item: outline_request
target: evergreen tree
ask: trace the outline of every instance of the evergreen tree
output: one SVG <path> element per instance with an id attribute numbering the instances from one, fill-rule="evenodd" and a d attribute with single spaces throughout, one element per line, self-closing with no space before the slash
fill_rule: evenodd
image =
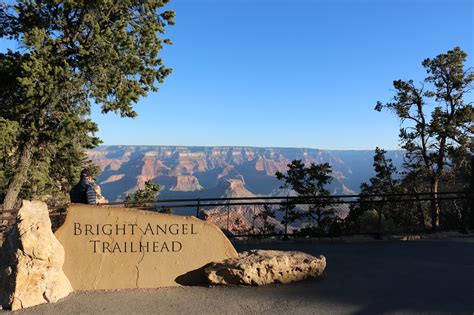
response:
<path id="1" fill-rule="evenodd" d="M 306 197 L 299 200 L 294 200 L 295 203 L 304 203 L 309 201 L 310 203 L 305 211 L 299 211 L 292 209 L 289 212 L 287 220 L 290 222 L 300 219 L 306 219 L 309 225 L 309 229 L 323 234 L 334 218 L 335 211 L 330 205 L 329 201 L 330 193 L 326 188 L 332 180 L 331 171 L 331 166 L 327 163 L 319 164 L 311 163 L 308 168 L 301 160 L 293 160 L 288 166 L 287 175 L 280 172 L 276 172 L 276 178 L 285 182 L 282 188 L 290 188 L 296 192 L 299 197 Z"/>
<path id="2" fill-rule="evenodd" d="M 430 190 L 433 194 L 431 201 L 431 220 L 432 228 L 436 229 L 440 223 L 440 215 L 441 211 L 437 194 L 440 190 L 441 181 L 451 172 L 456 170 L 451 162 L 455 161 L 459 164 L 468 159 L 468 152 L 471 145 L 472 130 L 469 129 L 474 119 L 472 103 L 465 100 L 466 95 L 472 87 L 474 79 L 474 73 L 469 69 L 465 69 L 464 64 L 468 55 L 458 47 L 443 54 L 440 54 L 432 59 L 425 59 L 422 64 L 428 75 L 421 86 L 417 87 L 412 80 L 397 80 L 393 82 L 396 93 L 392 101 L 385 104 L 378 102 L 375 108 L 378 112 L 384 109 L 392 110 L 402 123 L 399 136 L 402 147 L 406 152 L 406 160 L 405 167 L 410 171 L 415 171 L 429 183 Z"/>
<path id="3" fill-rule="evenodd" d="M 76 156 L 85 149 L 98 145 L 99 139 L 94 136 L 98 126 L 88 118 L 93 103 L 100 105 L 103 113 L 114 112 L 124 117 L 135 117 L 137 113 L 133 109 L 133 104 L 150 91 L 157 91 L 157 83 L 161 83 L 172 70 L 164 66 L 159 54 L 164 44 L 169 44 L 171 40 L 162 38 L 166 25 L 173 25 L 174 12 L 162 10 L 168 0 L 154 1 L 150 0 L 140 1 L 128 0 L 120 1 L 98 0 L 35 1 L 31 0 L 21 0 L 0 4 L 0 37 L 16 40 L 21 48 L 20 52 L 9 51 L 0 55 L 0 117 L 17 123 L 20 127 L 15 150 L 17 158 L 6 191 L 3 204 L 4 208 L 12 208 L 28 178 L 28 171 L 37 167 L 33 164 L 50 162 L 55 158 L 51 154 L 57 153 L 64 148 L 71 150 L 70 141 L 77 144 Z"/>
<path id="4" fill-rule="evenodd" d="M 0 170 L 0 199 L 3 199 L 5 190 L 8 184 L 8 180 L 11 176 L 11 173 L 14 167 L 16 151 L 16 141 L 19 131 L 19 126 L 15 121 L 11 121 L 0 117 L 0 161 L 1 165 Z"/>
<path id="5" fill-rule="evenodd" d="M 375 150 L 373 167 L 374 166 L 375 175 L 369 179 L 369 183 L 362 183 L 360 187 L 361 191 L 361 194 L 375 194 L 394 193 L 398 184 L 398 180 L 395 178 L 397 171 L 391 160 L 385 157 L 386 151 L 378 147 Z"/>
<path id="6" fill-rule="evenodd" d="M 150 202 L 158 201 L 157 195 L 158 195 L 161 189 L 160 185 L 154 184 L 152 180 L 147 180 L 144 187 L 145 188 L 136 190 L 134 193 L 127 195 L 125 202 L 126 205 L 136 207 L 145 207 L 150 206 Z M 167 208 L 160 208 L 157 212 L 170 214 L 172 213 L 171 209 Z"/>
<path id="7" fill-rule="evenodd" d="M 397 169 L 393 164 L 391 159 L 386 158 L 386 150 L 376 147 L 373 159 L 373 164 L 375 175 L 369 179 L 369 183 L 363 183 L 360 185 L 361 197 L 356 205 L 351 207 L 351 210 L 346 220 L 349 226 L 360 231 L 359 232 L 363 231 L 366 227 L 358 227 L 360 218 L 368 211 L 376 211 L 378 221 L 376 225 L 380 228 L 382 227 L 382 219 L 390 215 L 393 217 L 394 221 L 398 221 L 397 204 L 392 201 L 396 198 L 382 196 L 385 194 L 391 194 L 400 192 L 400 183 L 397 177 Z M 385 208 L 390 211 L 385 211 L 385 216 L 383 213 Z"/>
<path id="8" fill-rule="evenodd" d="M 271 234 L 275 232 L 276 225 L 272 222 L 275 217 L 275 210 L 269 205 L 265 204 L 264 206 L 263 204 L 263 209 L 253 216 L 253 220 L 257 220 L 257 229 L 259 234 L 268 235 L 266 234 Z"/>

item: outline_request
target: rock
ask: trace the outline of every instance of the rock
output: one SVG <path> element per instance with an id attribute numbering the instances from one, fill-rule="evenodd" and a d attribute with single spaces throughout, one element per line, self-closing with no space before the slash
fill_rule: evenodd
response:
<path id="1" fill-rule="evenodd" d="M 109 201 L 102 195 L 101 188 L 98 184 L 94 183 L 94 188 L 96 192 L 96 202 L 100 204 L 101 203 L 108 203 Z"/>
<path id="2" fill-rule="evenodd" d="M 65 257 L 64 249 L 52 232 L 48 209 L 46 204 L 40 201 L 23 201 L 22 208 L 18 211 L 17 221 L 8 235 L 3 249 L 4 265 L 2 269 L 1 290 L 3 294 L 2 303 L 8 308 L 16 310 L 46 303 L 53 303 L 66 296 L 73 291 L 71 284 L 62 269 Z"/>
<path id="3" fill-rule="evenodd" d="M 205 268 L 205 274 L 210 284 L 236 285 L 263 285 L 273 283 L 282 283 L 284 284 L 302 280 L 308 278 L 321 276 L 326 266 L 326 260 L 323 255 L 318 258 L 302 252 L 291 251 L 261 250 L 251 250 L 251 251 L 240 253 L 238 257 L 225 260 L 221 262 L 215 262 Z"/>
<path id="4" fill-rule="evenodd" d="M 185 192 L 203 190 L 204 188 L 199 182 L 197 178 L 195 176 L 189 175 L 178 175 L 176 178 L 176 183 L 172 188 L 171 186 L 170 191 L 187 191 Z"/>
<path id="5" fill-rule="evenodd" d="M 65 223 L 56 232 L 56 236 L 66 250 L 64 270 L 75 290 L 119 289 L 134 288 L 150 288 L 202 284 L 206 282 L 203 267 L 212 262 L 237 257 L 237 253 L 231 243 L 216 226 L 193 217 L 179 216 L 141 210 L 76 204 L 69 207 Z"/>

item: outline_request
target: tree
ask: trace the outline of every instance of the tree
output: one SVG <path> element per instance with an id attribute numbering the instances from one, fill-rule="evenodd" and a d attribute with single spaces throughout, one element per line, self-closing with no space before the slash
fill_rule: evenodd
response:
<path id="1" fill-rule="evenodd" d="M 397 173 L 397 169 L 393 164 L 391 159 L 388 159 L 385 157 L 386 151 L 378 147 L 375 150 L 373 167 L 374 166 L 375 175 L 369 179 L 369 183 L 362 183 L 360 187 L 361 191 L 361 194 L 375 194 L 394 193 L 399 181 L 395 177 Z"/>
<path id="2" fill-rule="evenodd" d="M 1 165 L 0 170 L 0 199 L 4 198 L 3 192 L 8 184 L 8 180 L 11 176 L 11 171 L 13 168 L 15 157 L 16 150 L 15 145 L 17 136 L 19 132 L 19 127 L 17 123 L 0 117 L 0 161 Z"/>
<path id="3" fill-rule="evenodd" d="M 392 101 L 385 104 L 378 102 L 375 108 L 378 112 L 385 108 L 395 113 L 402 123 L 399 136 L 402 147 L 406 152 L 405 168 L 410 171 L 415 171 L 427 181 L 433 194 L 431 198 L 431 220 L 432 228 L 436 229 L 440 224 L 440 207 L 438 197 L 441 180 L 453 170 L 453 161 L 468 160 L 468 154 L 472 132 L 469 128 L 473 120 L 473 110 L 472 103 L 465 100 L 465 95 L 471 91 L 474 78 L 474 73 L 469 69 L 465 69 L 464 64 L 468 55 L 458 47 L 443 54 L 440 54 L 432 59 L 425 59 L 422 64 L 428 74 L 423 83 L 418 88 L 412 80 L 397 80 L 392 83 L 396 93 Z"/>
<path id="4" fill-rule="evenodd" d="M 376 147 L 373 159 L 373 164 L 375 175 L 369 179 L 369 183 L 362 183 L 360 186 L 361 196 L 357 205 L 352 207 L 348 217 L 347 216 L 347 221 L 350 226 L 357 226 L 360 220 L 363 216 L 370 217 L 370 214 L 365 212 L 374 211 L 377 215 L 377 220 L 378 232 L 381 233 L 382 222 L 384 217 L 387 217 L 387 213 L 383 216 L 383 208 L 389 206 L 392 213 L 396 209 L 397 205 L 391 202 L 387 204 L 378 201 L 391 201 L 392 198 L 382 196 L 385 194 L 392 194 L 400 191 L 400 181 L 396 178 L 397 170 L 393 164 L 391 159 L 386 158 L 386 150 Z M 367 228 L 363 226 L 360 228 L 364 229 Z"/>
<path id="5" fill-rule="evenodd" d="M 161 189 L 160 185 L 154 184 L 152 180 L 145 181 L 145 188 L 136 190 L 134 193 L 127 195 L 125 200 L 125 204 L 130 206 L 137 207 L 146 207 L 150 205 L 149 202 L 154 201 L 158 201 L 157 196 Z M 171 209 L 167 208 L 162 208 L 157 212 L 171 214 Z"/>
<path id="6" fill-rule="evenodd" d="M 95 147 L 100 141 L 94 135 L 98 126 L 88 118 L 93 103 L 100 105 L 103 113 L 114 112 L 124 117 L 136 117 L 133 104 L 149 92 L 158 90 L 157 83 L 161 83 L 172 70 L 165 67 L 159 54 L 164 44 L 169 44 L 170 40 L 161 38 L 166 26 L 173 24 L 174 12 L 162 10 L 169 0 L 154 1 L 71 0 L 62 1 L 48 0 L 42 1 L 23 0 L 0 4 L 0 37 L 16 40 L 22 48 L 19 52 L 9 51 L 0 55 L 0 117 L 15 122 L 21 127 L 17 140 L 16 150 L 18 158 L 7 187 L 3 204 L 4 208 L 12 208 L 37 156 L 42 163 L 48 159 L 47 152 L 58 152 L 57 143 L 75 142 L 82 149 Z"/>
<path id="7" fill-rule="evenodd" d="M 253 220 L 258 220 L 257 228 L 259 234 L 268 235 L 266 234 L 271 234 L 275 232 L 276 225 L 273 223 L 275 219 L 275 211 L 270 205 L 264 204 L 263 209 L 253 216 Z"/>
<path id="8" fill-rule="evenodd" d="M 293 210 L 289 212 L 287 220 L 292 221 L 303 218 L 307 219 L 309 224 L 309 229 L 315 230 L 319 233 L 323 233 L 332 221 L 335 212 L 328 202 L 331 193 L 325 188 L 332 181 L 331 170 L 331 166 L 327 163 L 319 164 L 311 163 L 309 167 L 305 167 L 305 164 L 300 160 L 293 160 L 288 166 L 287 175 L 280 172 L 276 172 L 277 179 L 285 181 L 283 188 L 290 188 L 296 192 L 298 196 L 304 198 L 294 200 L 295 203 L 301 203 L 310 202 L 306 211 L 297 211 Z"/>

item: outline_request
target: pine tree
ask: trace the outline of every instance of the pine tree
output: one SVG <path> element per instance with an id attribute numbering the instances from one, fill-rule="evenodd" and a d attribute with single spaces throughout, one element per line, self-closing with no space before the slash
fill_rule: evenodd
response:
<path id="1" fill-rule="evenodd" d="M 362 183 L 360 187 L 361 191 L 361 194 L 381 194 L 394 193 L 398 184 L 398 180 L 396 178 L 397 171 L 391 160 L 385 157 L 386 151 L 378 147 L 375 150 L 373 167 L 374 166 L 375 175 L 369 179 L 369 183 Z"/>
<path id="2" fill-rule="evenodd" d="M 20 127 L 16 145 L 17 160 L 6 190 L 3 204 L 4 208 L 11 208 L 29 177 L 28 172 L 38 166 L 33 164 L 51 162 L 64 147 L 71 152 L 70 142 L 76 143 L 78 151 L 73 152 L 77 155 L 85 149 L 98 145 L 99 139 L 93 135 L 97 130 L 96 124 L 89 119 L 92 104 L 99 104 L 103 113 L 114 112 L 124 117 L 136 117 L 133 104 L 151 91 L 158 91 L 157 83 L 161 83 L 172 70 L 164 66 L 159 54 L 164 44 L 169 44 L 171 40 L 161 38 L 166 26 L 173 24 L 174 12 L 162 10 L 169 0 L 153 1 L 132 1 L 89 0 L 43 1 L 21 0 L 0 3 L 0 37 L 16 40 L 22 49 L 18 52 L 9 51 L 0 55 L 0 117 L 17 123 Z"/>
<path id="3" fill-rule="evenodd" d="M 417 87 L 412 80 L 397 80 L 393 82 L 396 93 L 392 101 L 385 104 L 378 102 L 375 108 L 378 112 L 385 108 L 395 113 L 402 123 L 399 136 L 402 147 L 406 152 L 406 159 L 405 168 L 410 171 L 416 171 L 419 176 L 423 176 L 425 181 L 429 183 L 430 190 L 433 194 L 431 201 L 431 220 L 432 228 L 436 229 L 440 224 L 440 215 L 441 211 L 437 194 L 440 190 L 440 183 L 449 173 L 456 170 L 452 162 L 462 164 L 469 159 L 469 149 L 473 147 L 471 143 L 472 131 L 471 126 L 474 118 L 472 102 L 467 102 L 465 96 L 472 88 L 474 80 L 474 73 L 469 69 L 465 69 L 464 64 L 468 55 L 458 47 L 443 54 L 440 54 L 432 59 L 425 59 L 422 64 L 428 74 L 421 86 Z"/>
<path id="4" fill-rule="evenodd" d="M 299 197 L 305 197 L 300 200 L 294 200 L 295 204 L 311 202 L 305 211 L 298 211 L 292 208 L 286 219 L 290 222 L 300 219 L 305 219 L 309 225 L 307 229 L 312 230 L 318 233 L 324 233 L 332 222 L 335 211 L 330 205 L 329 201 L 330 193 L 326 187 L 332 182 L 331 167 L 328 163 L 319 164 L 311 163 L 307 168 L 301 160 L 293 160 L 288 166 L 287 175 L 280 172 L 276 172 L 276 178 L 285 182 L 282 188 L 290 188 L 296 192 Z M 335 202 L 335 199 L 330 200 Z"/>
<path id="5" fill-rule="evenodd" d="M 399 221 L 397 210 L 397 204 L 393 202 L 394 197 L 385 197 L 384 194 L 392 194 L 400 192 L 400 181 L 396 178 L 398 173 L 396 168 L 393 164 L 391 159 L 386 158 L 386 150 L 376 147 L 373 159 L 373 164 L 375 175 L 370 178 L 368 183 L 362 183 L 360 186 L 361 196 L 356 206 L 352 206 L 349 214 L 346 220 L 353 227 L 358 225 L 358 222 L 364 214 L 368 215 L 367 211 L 376 211 L 378 232 L 381 232 L 383 219 L 391 215 L 395 221 Z M 384 209 L 389 210 L 384 215 Z M 366 227 L 362 227 L 359 228 L 363 231 Z"/>
<path id="6" fill-rule="evenodd" d="M 19 132 L 19 126 L 15 121 L 11 121 L 0 117 L 0 165 L 1 163 L 0 172 L 0 199 L 3 199 L 4 195 L 3 192 L 8 185 L 8 181 L 11 176 L 11 172 L 14 167 L 16 151 L 15 143 Z"/>
<path id="7" fill-rule="evenodd" d="M 160 185 L 156 184 L 151 180 L 146 181 L 143 189 L 138 189 L 133 193 L 126 196 L 125 203 L 127 206 L 138 207 L 146 207 L 151 206 L 150 202 L 154 201 L 158 201 L 157 195 L 158 195 L 161 189 Z M 163 213 L 171 214 L 172 213 L 171 209 L 167 208 L 159 208 L 158 212 Z"/>

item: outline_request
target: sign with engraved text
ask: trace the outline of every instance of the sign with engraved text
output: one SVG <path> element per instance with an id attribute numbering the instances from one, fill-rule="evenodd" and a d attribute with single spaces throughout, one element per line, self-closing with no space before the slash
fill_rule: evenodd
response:
<path id="1" fill-rule="evenodd" d="M 238 256 L 231 243 L 216 226 L 193 217 L 176 216 L 132 209 L 104 207 L 85 205 L 71 205 L 68 210 L 66 221 L 55 234 L 65 249 L 65 262 L 63 269 L 75 290 L 117 289 L 130 288 L 151 288 L 184 284 L 192 284 L 199 269 L 211 262 Z"/>

